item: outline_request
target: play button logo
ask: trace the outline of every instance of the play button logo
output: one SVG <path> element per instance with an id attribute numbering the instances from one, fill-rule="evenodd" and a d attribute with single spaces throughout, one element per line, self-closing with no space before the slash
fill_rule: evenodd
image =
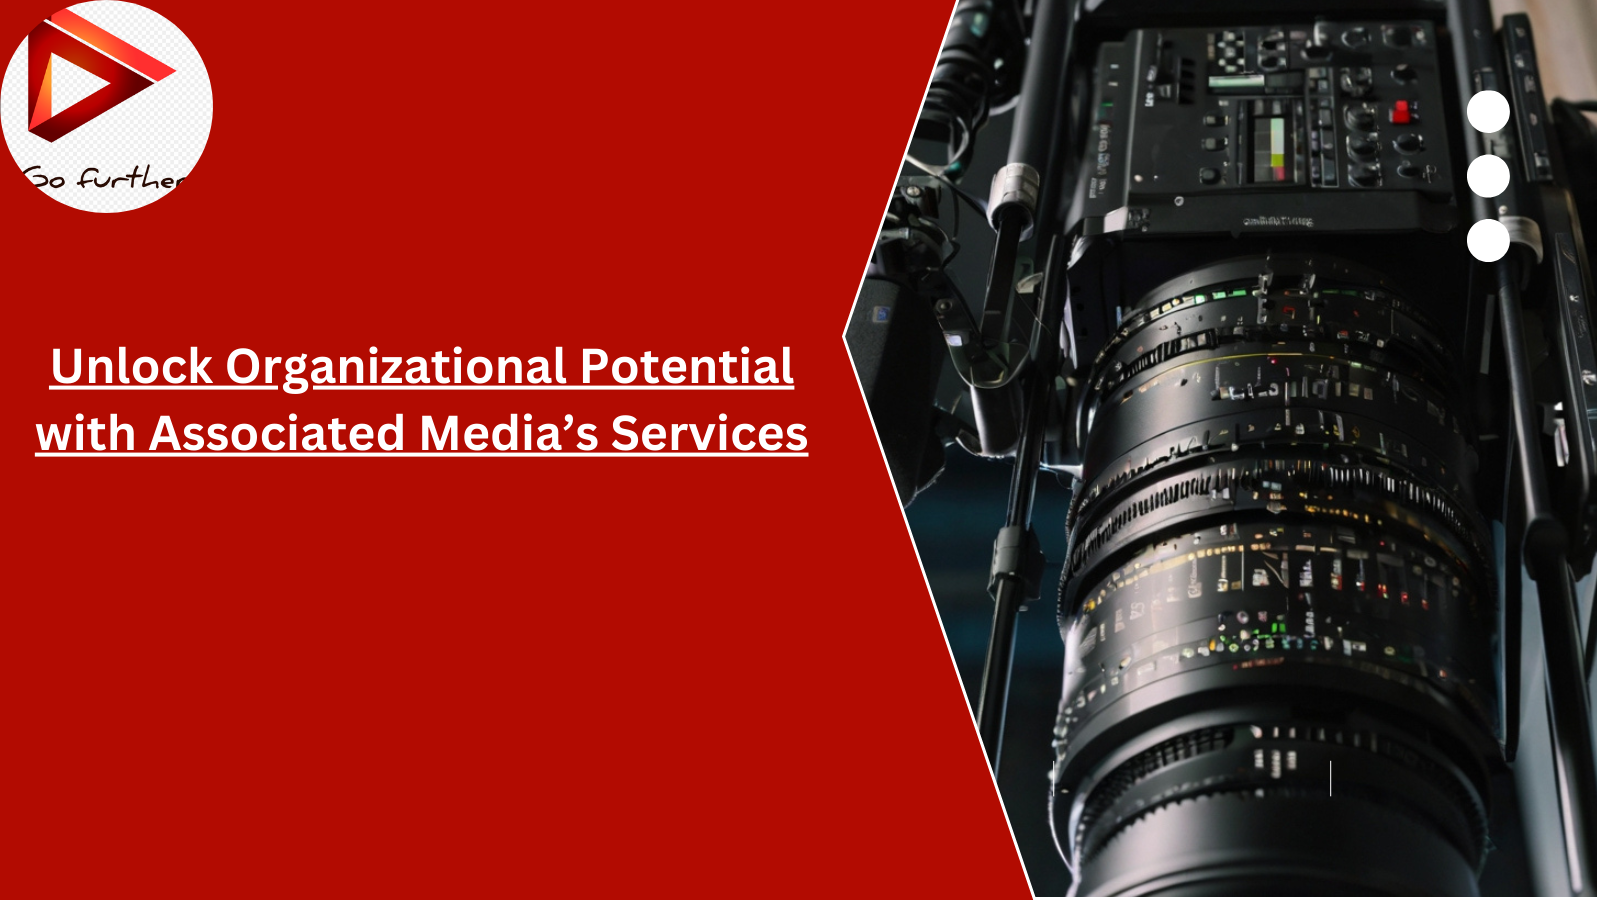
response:
<path id="1" fill-rule="evenodd" d="M 28 94 L 31 113 L 29 132 L 48 141 L 54 142 L 172 74 L 174 70 L 125 41 L 64 8 L 38 25 L 28 38 Z M 63 59 L 104 80 L 106 85 L 82 100 L 67 107 L 59 114 L 53 114 L 54 62 L 56 58 Z"/>
<path id="2" fill-rule="evenodd" d="M 50 94 L 51 108 L 47 115 L 54 115 L 93 94 L 110 83 L 62 58 L 53 54 L 46 75 L 46 83 Z"/>
<path id="3" fill-rule="evenodd" d="M 189 183 L 209 136 L 212 119 L 211 79 L 194 45 L 174 23 L 146 7 L 123 0 L 85 0 L 34 22 L 5 67 L 0 84 L 0 130 L 21 174 L 41 194 L 74 208 L 96 212 L 123 212 L 147 205 Z"/>

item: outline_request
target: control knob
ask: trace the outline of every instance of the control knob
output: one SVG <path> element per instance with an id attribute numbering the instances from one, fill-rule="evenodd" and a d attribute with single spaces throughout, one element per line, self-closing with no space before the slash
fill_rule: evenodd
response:
<path id="1" fill-rule="evenodd" d="M 1369 132 L 1374 131 L 1376 126 L 1376 110 L 1371 104 L 1351 104 L 1346 107 L 1345 114 L 1345 122 L 1352 131 Z"/>
<path id="2" fill-rule="evenodd" d="M 1381 167 L 1376 163 L 1372 162 L 1352 163 L 1348 168 L 1347 173 L 1350 184 L 1359 187 L 1375 187 L 1381 182 Z"/>
<path id="3" fill-rule="evenodd" d="M 1421 135 L 1414 133 L 1404 133 L 1394 139 L 1393 144 L 1396 150 L 1403 154 L 1410 155 L 1419 152 L 1423 149 L 1423 141 Z"/>
<path id="4" fill-rule="evenodd" d="M 1347 151 L 1352 159 L 1361 160 L 1370 160 L 1375 158 L 1380 150 L 1376 134 L 1352 134 L 1347 139 Z"/>
<path id="5" fill-rule="evenodd" d="M 1364 97 L 1371 92 L 1373 85 L 1371 68 L 1366 67 L 1344 68 L 1340 69 L 1339 83 L 1341 92 L 1352 97 Z"/>

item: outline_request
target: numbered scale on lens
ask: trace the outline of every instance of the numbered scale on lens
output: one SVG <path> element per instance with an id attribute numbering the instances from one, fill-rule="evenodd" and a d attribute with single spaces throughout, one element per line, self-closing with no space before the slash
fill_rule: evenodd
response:
<path id="1" fill-rule="evenodd" d="M 1237 848 L 1250 847 L 1255 868 L 1294 867 L 1318 839 L 1304 831 L 1308 797 L 1320 798 L 1330 833 L 1359 834 L 1378 884 L 1404 884 L 1413 859 L 1438 875 L 1413 891 L 1468 890 L 1484 846 L 1485 749 L 1499 719 L 1492 636 L 1497 609 L 1489 535 L 1471 500 L 1473 455 L 1442 330 L 1385 279 L 1351 263 L 1313 255 L 1280 260 L 1255 257 L 1218 262 L 1169 282 L 1123 310 L 1120 325 L 1093 361 L 1081 419 L 1084 480 L 1069 511 L 1060 611 L 1067 666 L 1055 737 L 1058 833 L 1066 834 L 1084 881 L 1098 892 L 1188 892 L 1205 879 L 1229 879 Z M 1195 854 L 1184 871 L 1150 861 L 1151 848 L 1179 844 Z M 1309 890 L 1351 883 L 1313 866 L 1302 870 Z M 1341 773 L 1330 797 L 1329 766 Z"/>

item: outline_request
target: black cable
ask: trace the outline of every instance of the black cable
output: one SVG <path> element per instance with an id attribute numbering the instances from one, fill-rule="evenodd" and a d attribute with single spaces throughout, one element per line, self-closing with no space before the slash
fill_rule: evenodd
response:
<path id="1" fill-rule="evenodd" d="M 952 227 L 951 232 L 946 238 L 955 246 L 955 239 L 959 237 L 960 221 L 960 216 L 959 212 L 961 205 L 959 202 L 952 205 Z M 948 185 L 959 194 L 959 189 L 952 183 L 940 176 L 938 176 L 944 183 Z M 953 259 L 959 251 L 958 244 L 953 251 L 950 258 Z M 949 264 L 947 259 L 945 265 Z"/>
<path id="2" fill-rule="evenodd" d="M 942 119 L 959 128 L 960 138 L 959 144 L 952 142 L 946 163 L 937 166 L 927 163 L 913 156 L 908 152 L 905 156 L 906 161 L 934 177 L 947 181 L 946 172 L 961 172 L 965 163 L 964 157 L 970 153 L 973 127 L 961 117 L 935 111 L 924 110 L 923 118 L 937 121 Z"/>
<path id="3" fill-rule="evenodd" d="M 1025 13 L 1024 12 L 1024 0 L 1011 0 L 1009 5 L 1012 11 L 1014 18 L 1014 25 L 1017 30 L 1017 34 L 1022 40 L 1026 41 L 1029 34 L 1029 30 Z"/>
<path id="4" fill-rule="evenodd" d="M 982 216 L 987 219 L 988 214 L 984 203 L 961 189 L 938 169 L 908 154 L 904 158 L 905 162 L 939 181 L 951 189 L 957 197 L 970 205 Z"/>
<path id="5" fill-rule="evenodd" d="M 936 176 L 953 190 L 958 198 L 964 201 L 974 209 L 981 216 L 987 219 L 987 211 L 985 203 L 959 188 L 952 182 L 948 179 L 941 176 Z"/>

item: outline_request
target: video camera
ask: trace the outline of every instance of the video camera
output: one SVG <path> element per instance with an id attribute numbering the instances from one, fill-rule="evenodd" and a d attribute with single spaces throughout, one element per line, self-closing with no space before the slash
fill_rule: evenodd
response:
<path id="1" fill-rule="evenodd" d="M 1521 716 L 1549 717 L 1549 756 L 1572 893 L 1595 892 L 1594 614 L 1579 585 L 1595 565 L 1594 149 L 1592 103 L 1546 102 L 1527 16 L 1491 20 L 1486 0 L 1205 4 L 1116 0 L 964 0 L 958 3 L 846 337 L 903 504 L 934 483 L 951 448 L 1015 465 L 988 582 L 996 606 L 976 718 L 997 771 L 1018 609 L 1040 596 L 1046 565 L 1032 521 L 1038 472 L 1053 472 L 1071 494 L 1058 615 L 1066 662 L 1045 809 L 1075 892 L 1100 894 L 1251 893 L 1475 894 L 1490 847 L 1492 779 L 1517 759 Z M 1537 605 L 1547 709 L 1522 709 L 1522 604 Z M 989 119 L 1010 114 L 1010 147 L 982 200 L 964 186 Z M 992 255 L 979 284 L 955 272 L 956 253 L 992 229 Z M 954 403 L 938 387 L 953 372 L 962 385 Z"/>

